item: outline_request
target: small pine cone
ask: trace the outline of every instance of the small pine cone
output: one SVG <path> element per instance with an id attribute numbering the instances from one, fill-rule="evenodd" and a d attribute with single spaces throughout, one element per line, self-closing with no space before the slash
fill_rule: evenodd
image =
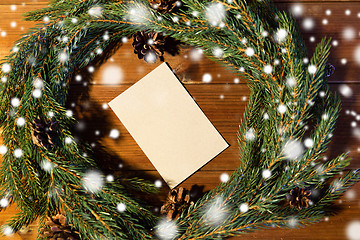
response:
<path id="1" fill-rule="evenodd" d="M 59 122 L 46 119 L 45 120 L 35 119 L 34 123 L 32 124 L 31 133 L 33 143 L 38 146 L 43 147 L 49 150 L 49 149 L 53 147 L 53 141 L 56 136 L 57 136 L 56 127 L 58 123 Z"/>
<path id="2" fill-rule="evenodd" d="M 287 196 L 289 201 L 290 206 L 298 208 L 299 210 L 308 207 L 311 201 L 310 199 L 311 191 L 307 189 L 304 189 L 297 187 L 290 191 L 290 194 Z"/>
<path id="3" fill-rule="evenodd" d="M 62 239 L 67 240 L 79 240 L 80 238 L 79 233 L 75 231 L 72 227 L 68 222 L 65 216 L 61 214 L 57 214 L 56 216 L 51 218 L 49 217 L 45 227 L 41 229 L 41 237 L 45 239 L 56 240 Z"/>
<path id="4" fill-rule="evenodd" d="M 181 215 L 183 211 L 187 209 L 189 206 L 195 204 L 191 201 L 190 203 L 190 195 L 189 191 L 185 190 L 184 188 L 180 187 L 178 190 L 174 189 L 170 191 L 167 197 L 166 201 L 163 205 L 160 210 L 160 213 L 166 215 L 167 221 L 175 220 Z"/>
<path id="5" fill-rule="evenodd" d="M 146 54 L 152 53 L 159 57 L 163 60 L 163 56 L 165 49 L 165 38 L 162 34 L 154 32 L 151 32 L 141 31 L 134 34 L 133 48 L 134 46 L 134 53 L 137 54 L 139 59 L 140 59 L 144 58 Z M 146 62 L 146 57 L 145 60 Z"/>
<path id="6" fill-rule="evenodd" d="M 166 13 L 170 12 L 176 7 L 179 2 L 178 0 L 149 0 L 149 2 L 153 9 L 157 10 L 158 12 L 163 14 Z"/>

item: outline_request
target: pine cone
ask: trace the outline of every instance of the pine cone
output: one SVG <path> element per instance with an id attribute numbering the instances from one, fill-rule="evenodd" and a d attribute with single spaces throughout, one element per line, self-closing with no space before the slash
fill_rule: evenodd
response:
<path id="1" fill-rule="evenodd" d="M 178 2 L 178 0 L 149 0 L 149 2 L 153 9 L 157 10 L 158 12 L 163 14 L 166 13 L 170 12 L 177 6 Z"/>
<path id="2" fill-rule="evenodd" d="M 56 127 L 58 123 L 59 122 L 55 121 L 44 119 L 46 120 L 35 119 L 31 129 L 32 140 L 34 144 L 38 146 L 43 147 L 49 150 L 53 145 L 53 140 L 56 136 L 57 135 L 56 131 Z"/>
<path id="3" fill-rule="evenodd" d="M 165 37 L 159 33 L 153 32 L 140 31 L 135 34 L 134 35 L 133 48 L 134 46 L 134 53 L 137 54 L 139 59 L 143 59 L 146 54 L 152 53 L 156 54 L 156 56 L 160 57 L 161 60 L 163 60 L 163 56 L 165 48 Z"/>
<path id="4" fill-rule="evenodd" d="M 180 187 L 178 190 L 174 189 L 170 191 L 167 197 L 166 201 L 160 210 L 160 213 L 166 215 L 167 220 L 169 221 L 177 219 L 185 209 L 187 209 L 189 206 L 195 204 L 191 201 L 190 203 L 190 196 L 189 191 L 185 190 L 184 188 Z"/>
<path id="5" fill-rule="evenodd" d="M 55 215 L 57 216 L 50 218 L 49 216 L 45 227 L 41 229 L 41 237 L 45 239 L 56 240 L 80 240 L 80 237 L 78 232 L 76 232 L 68 222 L 65 216 L 60 214 Z"/>
<path id="6" fill-rule="evenodd" d="M 309 205 L 311 201 L 309 198 L 311 194 L 311 191 L 307 189 L 304 189 L 297 187 L 290 191 L 290 195 L 289 193 L 288 198 L 290 205 L 290 206 L 298 208 L 299 210 L 303 208 L 307 208 Z"/>

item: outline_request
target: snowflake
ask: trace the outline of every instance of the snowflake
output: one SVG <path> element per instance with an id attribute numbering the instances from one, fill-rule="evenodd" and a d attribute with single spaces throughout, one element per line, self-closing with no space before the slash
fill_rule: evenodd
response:
<path id="1" fill-rule="evenodd" d="M 65 137 L 65 143 L 67 144 L 71 144 L 73 141 L 71 137 Z"/>
<path id="2" fill-rule="evenodd" d="M 96 193 L 96 192 L 100 191 L 104 184 L 104 180 L 100 172 L 92 170 L 85 173 L 82 182 L 82 184 L 85 190 L 92 193 Z"/>
<path id="3" fill-rule="evenodd" d="M 272 174 L 270 170 L 268 169 L 266 169 L 262 171 L 262 177 L 265 179 L 269 178 L 271 175 Z"/>
<path id="4" fill-rule="evenodd" d="M 295 160 L 301 157 L 304 151 L 303 145 L 302 145 L 300 141 L 296 140 L 290 140 L 288 141 L 287 141 L 283 148 L 283 152 L 286 158 L 290 160 Z"/>
<path id="5" fill-rule="evenodd" d="M 234 83 L 236 84 L 240 83 L 240 79 L 238 78 L 234 78 Z"/>
<path id="6" fill-rule="evenodd" d="M 156 54 L 154 52 L 150 51 L 144 56 L 144 60 L 148 63 L 155 63 L 157 58 Z"/>
<path id="7" fill-rule="evenodd" d="M 323 25 L 327 25 L 328 24 L 328 20 L 327 19 L 323 19 L 322 22 Z"/>
<path id="8" fill-rule="evenodd" d="M 306 138 L 308 139 L 305 139 L 304 143 L 305 147 L 310 148 L 314 145 L 314 143 L 313 139 L 309 138 Z"/>
<path id="9" fill-rule="evenodd" d="M 115 139 L 119 138 L 120 136 L 120 131 L 116 129 L 112 129 L 109 134 L 109 137 Z"/>
<path id="10" fill-rule="evenodd" d="M 43 160 L 40 164 L 40 167 L 46 172 L 50 172 L 55 166 L 55 165 L 47 160 Z"/>
<path id="11" fill-rule="evenodd" d="M 206 222 L 214 227 L 215 227 L 223 223 L 224 223 L 228 216 L 228 210 L 226 206 L 224 204 L 224 200 L 222 196 L 216 196 L 214 199 L 210 200 L 210 201 L 207 205 L 204 214 L 204 218 Z"/>
<path id="12" fill-rule="evenodd" d="M 352 12 L 348 9 L 345 10 L 345 15 L 349 16 L 351 13 Z"/>
<path id="13" fill-rule="evenodd" d="M 68 117 L 72 117 L 73 115 L 73 114 L 72 110 L 67 110 L 66 113 L 67 118 Z"/>
<path id="14" fill-rule="evenodd" d="M 11 99 L 11 104 L 13 107 L 17 107 L 20 106 L 20 99 L 16 97 L 15 97 Z"/>
<path id="15" fill-rule="evenodd" d="M 278 111 L 280 114 L 284 114 L 287 110 L 287 106 L 284 104 L 280 104 L 278 107 Z"/>
<path id="16" fill-rule="evenodd" d="M 250 141 L 254 141 L 256 138 L 256 133 L 254 129 L 252 128 L 250 128 L 245 134 L 245 140 Z"/>
<path id="17" fill-rule="evenodd" d="M 14 232 L 13 228 L 12 228 L 8 225 L 4 225 L 2 229 L 3 233 L 5 236 L 9 236 L 13 234 Z"/>
<path id="18" fill-rule="evenodd" d="M 121 203 L 117 204 L 117 210 L 120 212 L 124 212 L 126 209 L 126 205 L 124 203 Z"/>
<path id="19" fill-rule="evenodd" d="M 295 78 L 293 77 L 289 77 L 286 79 L 286 83 L 288 87 L 292 87 L 291 88 L 296 86 L 297 82 Z"/>
<path id="20" fill-rule="evenodd" d="M 17 7 L 16 5 L 11 5 L 10 8 L 12 11 L 16 11 Z"/>
<path id="21" fill-rule="evenodd" d="M 222 173 L 220 176 L 221 183 L 222 182 L 224 183 L 230 180 L 228 179 L 230 178 L 228 174 L 226 173 Z"/>
<path id="22" fill-rule="evenodd" d="M 17 117 L 16 124 L 21 127 L 25 125 L 26 121 L 24 117 L 19 117 L 18 119 Z"/>
<path id="23" fill-rule="evenodd" d="M 267 119 L 268 121 L 269 117 L 268 113 L 264 113 L 263 117 L 266 121 Z"/>
<path id="24" fill-rule="evenodd" d="M 154 183 L 155 187 L 159 188 L 162 187 L 162 184 L 161 180 L 156 180 Z"/>
<path id="25" fill-rule="evenodd" d="M 215 47 L 212 51 L 213 55 L 218 58 L 222 58 L 224 54 L 224 51 L 220 48 L 219 47 Z"/>
<path id="26" fill-rule="evenodd" d="M 131 6 L 129 10 L 128 18 L 131 22 L 138 23 L 144 23 L 148 20 L 145 19 L 150 19 L 150 14 L 148 10 L 144 6 L 140 5 L 133 5 L 135 6 Z"/>
<path id="27" fill-rule="evenodd" d="M 315 74 L 317 70 L 317 67 L 314 65 L 310 65 L 308 68 L 308 72 L 311 74 Z"/>
<path id="28" fill-rule="evenodd" d="M 356 220 L 349 222 L 346 228 L 346 233 L 348 240 L 360 240 L 360 222 L 359 220 Z"/>
<path id="29" fill-rule="evenodd" d="M 203 53 L 202 49 L 193 48 L 190 52 L 190 54 L 189 52 L 190 58 L 191 60 L 196 62 L 200 61 L 203 57 Z"/>
<path id="30" fill-rule="evenodd" d="M 249 207 L 247 203 L 242 203 L 239 208 L 242 213 L 244 213 L 248 211 L 249 209 Z"/>
<path id="31" fill-rule="evenodd" d="M 17 26 L 17 23 L 14 21 L 13 20 L 10 24 L 11 27 L 14 28 Z"/>
<path id="32" fill-rule="evenodd" d="M 23 156 L 23 152 L 20 148 L 16 148 L 13 153 L 13 155 L 17 158 L 19 158 Z"/>
<path id="33" fill-rule="evenodd" d="M 55 115 L 53 111 L 49 111 L 48 114 L 48 116 L 51 118 L 55 116 L 53 115 Z"/>
<path id="34" fill-rule="evenodd" d="M 7 153 L 8 149 L 5 145 L 1 145 L 0 148 L 0 153 L 1 155 L 5 155 Z"/>
<path id="35" fill-rule="evenodd" d="M 353 93 L 352 89 L 347 85 L 345 84 L 343 84 L 339 86 L 339 90 L 341 94 L 345 97 L 351 97 Z"/>
<path id="36" fill-rule="evenodd" d="M 276 39 L 279 43 L 283 42 L 286 38 L 288 34 L 287 30 L 286 30 L 282 28 L 280 29 L 278 29 L 275 35 Z"/>
<path id="37" fill-rule="evenodd" d="M 0 201 L 0 207 L 5 208 L 9 205 L 9 200 L 5 198 L 2 198 Z"/>
<path id="38" fill-rule="evenodd" d="M 287 223 L 290 228 L 295 228 L 298 224 L 298 220 L 294 217 L 292 217 L 288 219 Z"/>
<path id="39" fill-rule="evenodd" d="M 249 47 L 245 50 L 245 54 L 250 57 L 254 55 L 255 53 L 254 49 L 250 47 Z"/>
<path id="40" fill-rule="evenodd" d="M 171 221 L 167 221 L 166 219 L 162 219 L 156 226 L 155 228 L 157 237 L 161 240 L 171 240 L 175 238 L 177 236 L 178 232 L 178 227 L 175 222 Z"/>
<path id="41" fill-rule="evenodd" d="M 212 80 L 212 75 L 210 73 L 206 73 L 204 74 L 203 74 L 202 78 L 202 82 L 206 83 L 210 83 Z"/>
<path id="42" fill-rule="evenodd" d="M 11 65 L 7 63 L 6 63 L 2 65 L 2 70 L 5 74 L 6 73 L 10 72 L 11 68 Z"/>
<path id="43" fill-rule="evenodd" d="M 103 70 L 101 78 L 102 83 L 105 84 L 119 84 L 123 81 L 124 75 L 123 71 L 121 67 L 117 65 L 112 64 L 104 67 Z"/>
<path id="44" fill-rule="evenodd" d="M 102 109 L 104 109 L 105 110 L 109 108 L 108 104 L 107 103 L 103 103 L 105 104 L 102 104 Z"/>
<path id="45" fill-rule="evenodd" d="M 348 41 L 351 41 L 355 39 L 356 35 L 356 30 L 352 27 L 347 27 L 343 30 L 342 34 L 343 38 Z"/>
<path id="46" fill-rule="evenodd" d="M 266 37 L 270 34 L 266 31 L 263 31 L 262 34 L 263 37 Z"/>
<path id="47" fill-rule="evenodd" d="M 224 6 L 220 3 L 212 3 L 206 7 L 205 10 L 206 19 L 211 25 L 216 26 L 223 22 L 226 16 L 226 10 Z"/>
<path id="48" fill-rule="evenodd" d="M 106 176 L 106 181 L 109 182 L 113 182 L 114 180 L 114 176 L 109 174 L 109 175 Z"/>
<path id="49" fill-rule="evenodd" d="M 42 79 L 40 78 L 36 78 L 33 83 L 34 87 L 38 89 L 41 89 L 44 85 L 44 83 Z"/>
<path id="50" fill-rule="evenodd" d="M 59 54 L 59 58 L 58 56 L 60 62 L 63 63 L 67 62 L 69 59 L 69 57 L 68 53 L 67 53 L 64 51 L 63 51 Z"/>
<path id="51" fill-rule="evenodd" d="M 306 30 L 312 30 L 314 28 L 315 24 L 314 20 L 311 18 L 306 18 L 305 20 L 304 18 L 303 24 L 303 28 Z"/>
<path id="52" fill-rule="evenodd" d="M 332 43 L 333 46 L 338 46 L 338 41 L 336 40 L 335 39 Z"/>
<path id="53" fill-rule="evenodd" d="M 103 13 L 103 8 L 99 6 L 95 6 L 91 7 L 88 11 L 88 13 L 91 17 L 98 18 L 102 17 Z"/>
<path id="54" fill-rule="evenodd" d="M 302 16 L 304 12 L 304 7 L 300 4 L 294 4 L 293 6 L 292 4 L 291 10 L 292 14 L 297 17 Z"/>
<path id="55" fill-rule="evenodd" d="M 42 94 L 42 91 L 39 89 L 34 89 L 32 94 L 34 98 L 40 98 Z"/>
<path id="56" fill-rule="evenodd" d="M 273 70 L 273 67 L 270 65 L 265 65 L 263 69 L 263 71 L 267 74 L 271 74 Z"/>
<path id="57" fill-rule="evenodd" d="M 326 16 L 327 15 L 331 15 L 332 11 L 328 9 L 325 11 Z"/>
<path id="58" fill-rule="evenodd" d="M 50 18 L 47 16 L 46 15 L 43 19 L 44 22 L 46 23 L 50 22 Z"/>

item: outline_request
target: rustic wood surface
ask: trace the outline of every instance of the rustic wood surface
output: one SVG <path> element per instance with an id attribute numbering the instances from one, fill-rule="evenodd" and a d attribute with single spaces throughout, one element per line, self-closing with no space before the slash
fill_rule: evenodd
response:
<path id="1" fill-rule="evenodd" d="M 96 69 L 95 73 L 80 83 L 73 81 L 68 103 L 68 107 L 76 112 L 79 122 L 78 135 L 87 139 L 94 144 L 94 151 L 102 154 L 103 171 L 114 171 L 126 174 L 135 175 L 154 180 L 161 178 L 152 165 L 115 115 L 110 109 L 104 109 L 103 105 L 111 100 L 161 63 L 147 64 L 133 55 L 130 41 L 123 46 L 106 63 Z M 353 135 L 354 129 L 350 124 L 360 124 L 357 112 L 360 112 L 360 64 L 354 56 L 355 48 L 360 45 L 359 35 L 360 1 L 350 1 L 324 0 L 318 1 L 302 0 L 300 4 L 305 12 L 298 18 L 300 26 L 308 18 L 314 21 L 315 27 L 309 30 L 301 28 L 310 55 L 318 41 L 325 36 L 331 36 L 335 42 L 329 61 L 337 68 L 330 80 L 331 89 L 336 92 L 345 84 L 352 88 L 353 94 L 348 97 L 342 96 L 342 112 L 328 154 L 329 158 L 346 151 L 354 158 L 350 168 L 360 168 L 359 147 L 360 136 Z M 236 142 L 236 132 L 247 102 L 249 91 L 244 80 L 240 78 L 240 83 L 235 83 L 237 77 L 219 65 L 203 58 L 198 61 L 191 61 L 191 48 L 183 49 L 180 55 L 174 56 L 166 55 L 165 59 L 174 70 L 207 116 L 231 146 L 225 151 L 184 182 L 182 186 L 189 188 L 196 184 L 206 191 L 217 185 L 220 181 L 219 176 L 225 172 L 230 174 L 238 165 L 238 150 Z M 360 220 L 360 184 L 358 184 L 337 203 L 343 208 L 339 213 L 320 223 L 300 229 L 267 229 L 232 239 L 291 239 L 340 240 L 347 239 L 346 228 L 353 220 Z M 21 34 L 25 34 L 28 28 L 34 26 L 34 23 L 22 21 L 22 13 L 47 6 L 47 1 L 27 0 L 0 0 L 0 58 L 5 57 Z M 23 231 L 0 239 L 36 239 L 36 221 Z M 0 213 L 0 225 L 2 225 L 17 212 L 16 207 L 12 206 Z M 295 2 L 288 0 L 276 1 L 277 7 L 288 10 L 295 6 Z M 119 69 L 117 74 L 118 82 L 115 84 L 106 77 L 111 67 Z M 121 131 L 121 137 L 115 140 L 108 137 L 110 130 L 115 128 Z M 201 83 L 204 72 L 212 75 L 212 82 L 207 84 Z M 348 28 L 355 35 L 350 39 L 342 33 Z M 163 199 L 168 189 L 164 184 L 159 199 Z M 326 14 L 326 10 L 331 10 L 331 15 Z M 85 75 L 86 69 L 79 73 Z M 350 14 L 346 15 L 346 10 L 350 10 Z M 327 25 L 323 23 L 324 19 L 328 21 Z M 99 131 L 99 136 L 94 132 Z"/>

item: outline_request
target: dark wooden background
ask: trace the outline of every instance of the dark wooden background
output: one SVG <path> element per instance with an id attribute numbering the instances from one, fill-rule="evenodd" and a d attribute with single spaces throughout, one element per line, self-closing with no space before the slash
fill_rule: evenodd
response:
<path id="1" fill-rule="evenodd" d="M 154 181 L 161 178 L 152 165 L 115 115 L 110 109 L 104 109 L 103 104 L 107 103 L 156 67 L 160 62 L 150 65 L 139 59 L 132 53 L 131 40 L 123 46 L 104 64 L 96 69 L 92 75 L 80 73 L 83 77 L 83 82 L 73 82 L 68 107 L 74 110 L 80 122 L 77 134 L 96 144 L 94 148 L 100 157 L 104 171 L 141 176 Z M 360 137 L 353 134 L 355 128 L 350 125 L 354 121 L 360 128 L 360 118 L 357 114 L 360 110 L 360 76 L 360 63 L 356 61 L 354 54 L 356 47 L 360 45 L 360 1 L 297 1 L 285 0 L 276 2 L 279 8 L 288 10 L 300 3 L 304 12 L 298 19 L 301 26 L 306 19 L 311 18 L 316 26 L 311 29 L 301 29 L 311 55 L 317 42 L 324 36 L 330 36 L 339 43 L 332 48 L 330 62 L 337 68 L 330 80 L 331 89 L 338 92 L 343 83 L 352 88 L 353 94 L 347 97 L 342 96 L 342 112 L 328 154 L 329 158 L 348 150 L 353 158 L 351 168 L 360 168 L 359 149 Z M 219 177 L 223 173 L 231 173 L 239 164 L 236 134 L 250 92 L 242 78 L 238 84 L 234 82 L 235 76 L 220 66 L 203 57 L 200 61 L 191 61 L 190 48 L 183 50 L 180 55 L 174 56 L 166 55 L 165 59 L 177 74 L 207 116 L 231 146 L 225 151 L 180 185 L 189 189 L 196 184 L 206 191 L 217 185 L 220 181 Z M 346 228 L 352 221 L 360 220 L 360 184 L 358 184 L 337 203 L 343 208 L 340 213 L 320 223 L 300 229 L 267 229 L 233 239 L 315 239 L 320 240 L 331 239 L 346 240 Z M 13 46 L 14 42 L 34 24 L 22 20 L 22 13 L 47 6 L 47 1 L 27 0 L 0 0 L 0 58 L 5 57 Z M 36 239 L 36 222 L 25 230 L 4 239 Z M 104 77 L 110 68 L 116 68 L 122 77 L 117 84 L 110 84 Z M 0 213 L 0 226 L 17 211 L 14 205 Z M 111 129 L 120 129 L 121 135 L 116 141 L 108 136 Z M 350 27 L 354 32 L 354 39 L 347 39 L 342 32 Z M 212 83 L 202 83 L 202 76 L 206 73 L 212 74 Z M 164 200 L 168 187 L 163 183 L 162 192 L 159 196 L 159 200 Z M 326 10 L 331 10 L 331 15 L 326 15 Z M 328 24 L 323 24 L 324 19 L 328 20 Z M 346 10 L 350 10 L 350 15 L 346 14 Z M 99 136 L 94 131 L 100 131 Z"/>

